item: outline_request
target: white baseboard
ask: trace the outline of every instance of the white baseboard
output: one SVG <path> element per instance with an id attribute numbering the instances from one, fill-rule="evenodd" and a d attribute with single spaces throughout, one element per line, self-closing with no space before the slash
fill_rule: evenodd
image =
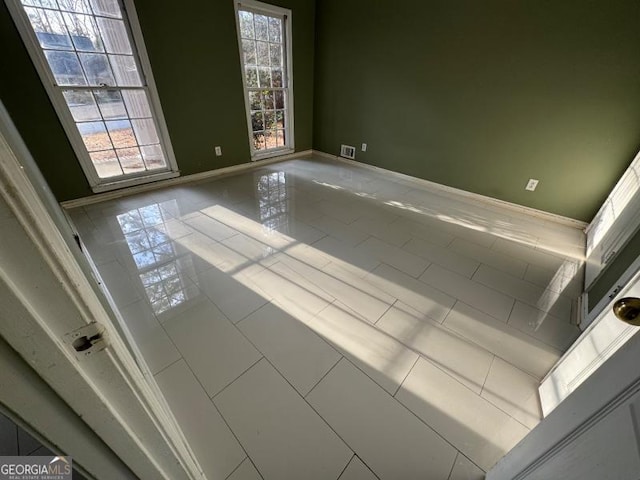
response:
<path id="1" fill-rule="evenodd" d="M 166 187 L 189 183 L 210 178 L 228 175 L 248 170 L 261 168 L 262 166 L 311 155 L 313 150 L 304 150 L 306 151 L 297 152 L 252 162 L 245 163 L 208 171 L 187 175 L 146 184 L 133 186 L 80 198 L 62 202 L 59 204 L 66 209 L 70 209 L 114 199 L 154 190 Z"/>
<path id="2" fill-rule="evenodd" d="M 536 218 L 582 230 L 583 230 L 589 225 L 585 222 L 529 207 L 524 206 L 501 200 L 437 183 L 368 164 L 330 154 L 313 149 L 313 155 L 339 161 L 350 165 L 375 171 L 400 178 L 428 188 L 432 190 L 438 190 L 477 201 L 519 212 Z"/>

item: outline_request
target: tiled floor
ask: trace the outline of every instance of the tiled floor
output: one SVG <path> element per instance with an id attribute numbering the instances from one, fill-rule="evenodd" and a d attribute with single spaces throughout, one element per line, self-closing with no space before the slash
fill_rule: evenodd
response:
<path id="1" fill-rule="evenodd" d="M 209 479 L 419 479 L 446 480 L 477 479 L 540 421 L 537 384 L 579 333 L 569 322 L 571 299 L 579 294 L 584 236 L 579 230 L 441 192 L 430 191 L 411 181 L 332 161 L 306 158 L 266 166 L 237 176 L 155 191 L 73 210 L 70 214 L 127 324 Z"/>

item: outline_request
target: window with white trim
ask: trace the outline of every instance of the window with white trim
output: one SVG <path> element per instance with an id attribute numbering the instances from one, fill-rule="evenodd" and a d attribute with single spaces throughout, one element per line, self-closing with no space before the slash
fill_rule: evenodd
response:
<path id="1" fill-rule="evenodd" d="M 130 20 L 124 7 L 118 0 L 9 0 L 8 4 L 21 34 L 89 181 L 92 186 L 144 183 L 177 170 L 168 140 L 154 88 L 143 71 L 140 52 L 133 39 Z M 145 73 L 151 73 L 148 65 Z"/>
<path id="2" fill-rule="evenodd" d="M 252 158 L 257 159 L 288 153 L 294 151 L 293 126 L 293 96 L 291 76 L 291 11 L 256 1 L 242 1 L 236 3 L 236 15 L 249 136 Z"/>

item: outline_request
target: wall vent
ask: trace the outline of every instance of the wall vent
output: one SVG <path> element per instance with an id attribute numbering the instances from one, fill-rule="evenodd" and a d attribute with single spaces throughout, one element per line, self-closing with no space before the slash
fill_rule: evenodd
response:
<path id="1" fill-rule="evenodd" d="M 351 159 L 355 159 L 355 154 L 356 150 L 355 147 L 346 145 L 341 145 L 340 156 L 346 158 Z"/>

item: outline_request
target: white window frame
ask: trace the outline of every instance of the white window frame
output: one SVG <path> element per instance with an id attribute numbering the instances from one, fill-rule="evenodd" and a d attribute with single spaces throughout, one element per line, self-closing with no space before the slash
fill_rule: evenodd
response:
<path id="1" fill-rule="evenodd" d="M 291 10 L 254 0 L 234 0 L 235 19 L 239 53 L 240 66 L 245 104 L 245 110 L 247 121 L 248 135 L 252 161 L 283 155 L 295 153 L 294 119 L 294 101 L 292 47 L 292 14 Z M 282 17 L 283 21 L 284 48 L 283 49 L 285 72 L 283 84 L 288 92 L 285 101 L 285 138 L 287 145 L 266 150 L 255 150 L 253 140 L 253 131 L 249 95 L 244 68 L 244 64 L 241 34 L 240 30 L 239 15 L 239 9 L 250 11 L 254 13 Z"/>
<path id="2" fill-rule="evenodd" d="M 133 55 L 143 82 L 141 88 L 147 92 L 152 115 L 167 165 L 164 169 L 127 174 L 109 178 L 99 178 L 83 140 L 65 100 L 62 88 L 58 86 L 35 33 L 32 28 L 20 0 L 4 0 L 44 86 L 93 192 L 98 193 L 175 177 L 180 175 L 159 98 L 137 14 L 133 0 L 120 0 L 119 3 L 123 13 L 123 18 L 131 44 L 134 50 Z"/>

